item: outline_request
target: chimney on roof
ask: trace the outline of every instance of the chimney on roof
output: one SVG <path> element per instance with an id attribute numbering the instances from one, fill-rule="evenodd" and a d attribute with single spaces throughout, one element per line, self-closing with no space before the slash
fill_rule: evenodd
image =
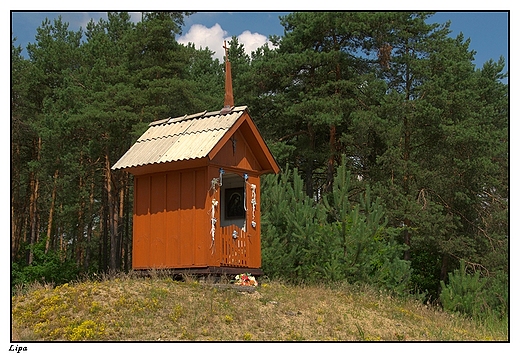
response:
<path id="1" fill-rule="evenodd" d="M 231 68 L 231 64 L 228 58 L 228 49 L 224 40 L 225 57 L 225 89 L 224 106 L 222 110 L 221 109 L 221 114 L 226 114 L 230 112 L 234 106 L 233 91 L 232 85 Z"/>

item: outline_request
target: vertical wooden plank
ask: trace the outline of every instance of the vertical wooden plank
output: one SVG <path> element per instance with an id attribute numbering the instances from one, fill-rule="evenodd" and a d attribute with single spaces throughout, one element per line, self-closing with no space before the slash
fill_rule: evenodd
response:
<path id="1" fill-rule="evenodd" d="M 256 185 L 256 191 L 255 220 L 256 226 L 254 229 L 251 225 L 252 217 L 252 207 L 251 203 L 252 195 L 251 187 L 252 186 L 248 185 L 249 189 L 249 205 L 251 214 L 248 222 L 249 222 L 248 226 L 250 231 L 249 244 L 249 250 L 248 254 L 249 266 L 253 268 L 261 268 L 261 234 L 260 229 L 261 225 L 260 194 L 260 176 L 251 176 L 249 182 Z"/>
<path id="2" fill-rule="evenodd" d="M 165 249 L 166 245 L 165 240 L 165 228 L 166 188 L 166 173 L 151 175 L 151 193 L 150 218 L 151 222 L 150 226 L 151 248 L 150 258 L 152 266 L 155 268 L 163 268 L 165 265 Z"/>
<path id="3" fill-rule="evenodd" d="M 132 269 L 136 269 L 142 262 L 140 253 L 137 245 L 140 244 L 141 239 L 140 239 L 142 231 L 141 217 L 138 213 L 138 208 L 141 204 L 138 202 L 140 193 L 139 188 L 139 176 L 134 176 L 133 207 L 132 232 Z"/>
<path id="4" fill-rule="evenodd" d="M 193 211 L 195 215 L 194 230 L 193 228 L 195 244 L 195 264 L 199 266 L 206 266 L 210 263 L 208 257 L 211 240 L 210 229 L 210 215 L 205 206 L 208 195 L 209 185 L 206 184 L 206 169 L 197 169 L 195 172 L 194 192 L 195 202 Z"/>
<path id="5" fill-rule="evenodd" d="M 149 263 L 150 229 L 149 230 L 150 222 L 149 202 L 150 198 L 150 176 L 140 176 L 134 178 L 135 201 L 133 225 L 132 268 L 140 269 L 149 267 Z"/>
<path id="6" fill-rule="evenodd" d="M 228 265 L 229 261 L 228 259 L 229 253 L 228 241 L 229 235 L 228 231 L 230 227 L 221 228 L 222 237 L 221 240 L 222 246 L 221 250 L 222 254 L 222 259 L 221 261 L 222 265 Z"/>
<path id="7" fill-rule="evenodd" d="M 186 266 L 188 267 L 194 265 L 194 253 L 195 249 L 193 235 L 193 223 L 195 220 L 193 216 L 194 194 L 194 174 L 192 170 L 182 171 L 180 175 L 180 222 L 179 227 L 181 243 L 180 260 L 182 266 Z"/>
<path id="8" fill-rule="evenodd" d="M 167 176 L 166 205 L 166 221 L 167 233 L 166 258 L 167 267 L 173 268 L 179 266 L 179 234 L 178 230 L 180 217 L 179 218 L 180 200 L 180 191 L 179 172 L 169 172 Z"/>
<path id="9" fill-rule="evenodd" d="M 168 178 L 168 188 L 166 196 L 167 200 L 166 202 L 167 206 L 167 223 L 169 238 L 169 245 L 167 251 L 168 263 L 170 267 L 181 267 L 181 252 L 182 248 L 181 246 L 182 234 L 180 230 L 181 218 L 180 212 L 181 204 L 181 196 L 180 173 L 177 171 L 169 173 Z"/>
<path id="10" fill-rule="evenodd" d="M 258 259 L 255 265 L 258 269 L 262 267 L 261 248 L 261 241 L 262 237 L 261 228 L 261 192 L 260 186 L 261 182 L 261 178 L 262 177 L 258 176 L 256 186 L 257 184 L 257 192 L 256 196 L 257 200 L 256 208 L 257 206 L 256 227 L 257 238 L 256 242 L 258 249 Z"/>
<path id="11" fill-rule="evenodd" d="M 225 238 L 225 229 L 221 229 L 221 239 L 220 243 L 221 257 L 221 265 L 225 265 L 226 263 L 226 257 Z"/>
<path id="12" fill-rule="evenodd" d="M 169 223 L 169 192 L 171 173 L 167 172 L 165 174 L 165 180 L 164 193 L 165 197 L 164 204 L 164 260 L 164 266 L 167 268 L 171 267 L 170 265 L 171 259 L 170 253 L 172 244 L 171 230 L 172 228 Z"/>

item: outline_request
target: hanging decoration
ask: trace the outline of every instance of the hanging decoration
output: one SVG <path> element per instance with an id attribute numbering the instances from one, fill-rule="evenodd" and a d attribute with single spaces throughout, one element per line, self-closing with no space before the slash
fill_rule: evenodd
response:
<path id="1" fill-rule="evenodd" d="M 255 214 L 256 212 L 256 185 L 254 184 L 249 184 L 251 188 L 251 192 L 252 196 L 251 200 L 252 208 L 252 219 L 251 224 L 253 228 L 256 228 Z"/>
<path id="2" fill-rule="evenodd" d="M 218 178 L 215 178 L 211 180 L 211 184 L 210 191 L 212 191 L 213 194 L 217 192 L 217 187 L 219 187 L 221 185 Z"/>
<path id="3" fill-rule="evenodd" d="M 223 184 L 223 177 L 224 173 L 225 173 L 223 168 L 220 168 L 219 171 L 219 186 L 222 186 Z"/>
<path id="4" fill-rule="evenodd" d="M 244 209 L 247 213 L 247 192 L 245 188 L 244 189 Z M 248 175 L 246 172 L 244 175 L 244 182 L 246 185 L 249 184 L 248 181 Z"/>
<path id="5" fill-rule="evenodd" d="M 256 185 L 248 182 L 248 173 L 244 174 L 245 184 L 250 186 L 251 190 L 251 196 L 252 212 L 252 216 L 251 227 L 256 228 L 255 214 L 256 212 Z M 244 190 L 244 208 L 247 212 L 247 204 L 246 197 L 247 193 L 245 189 Z"/>
<path id="6" fill-rule="evenodd" d="M 216 215 L 216 211 L 218 204 L 218 202 L 215 194 L 218 192 L 218 188 L 222 185 L 222 177 L 224 173 L 223 169 L 221 167 L 219 175 L 220 174 L 219 178 L 213 178 L 211 181 L 210 191 L 213 196 L 211 203 L 211 207 L 210 211 L 211 215 L 210 220 L 211 225 L 210 232 L 211 238 L 212 240 L 210 245 L 210 249 L 212 249 L 213 254 L 215 250 L 215 236 L 217 220 Z"/>
<path id="7" fill-rule="evenodd" d="M 214 252 L 215 238 L 215 233 L 217 220 L 215 216 L 215 212 L 216 208 L 218 205 L 218 201 L 215 199 L 212 200 L 211 217 L 211 232 L 210 230 L 212 241 L 210 247 L 212 250 L 212 252 Z"/>

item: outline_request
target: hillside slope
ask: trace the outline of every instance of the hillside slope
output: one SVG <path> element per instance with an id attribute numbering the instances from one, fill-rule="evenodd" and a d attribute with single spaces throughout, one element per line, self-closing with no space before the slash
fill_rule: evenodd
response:
<path id="1" fill-rule="evenodd" d="M 120 278 L 104 279 L 65 284 L 54 288 L 50 286 L 34 286 L 12 297 L 12 340 L 17 341 L 84 341 L 259 341 L 484 341 L 507 341 L 508 332 L 493 332 L 470 320 L 442 312 L 413 301 L 393 298 L 369 288 L 359 289 L 347 285 L 329 286 L 296 286 L 275 282 L 263 283 L 253 291 L 239 291 L 237 286 L 208 284 L 189 278 L 178 282 L 162 275 L 143 278 L 125 276 Z"/>

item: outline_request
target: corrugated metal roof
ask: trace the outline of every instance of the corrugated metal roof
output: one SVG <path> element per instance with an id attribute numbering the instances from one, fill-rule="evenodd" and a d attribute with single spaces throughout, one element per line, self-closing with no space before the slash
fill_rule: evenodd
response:
<path id="1" fill-rule="evenodd" d="M 206 157 L 225 134 L 243 114 L 247 106 L 233 108 L 229 113 L 220 115 L 220 111 L 212 112 L 204 112 L 182 117 L 164 119 L 150 123 L 148 129 L 124 155 L 114 165 L 112 169 L 122 169 L 153 164 L 200 158 Z"/>

